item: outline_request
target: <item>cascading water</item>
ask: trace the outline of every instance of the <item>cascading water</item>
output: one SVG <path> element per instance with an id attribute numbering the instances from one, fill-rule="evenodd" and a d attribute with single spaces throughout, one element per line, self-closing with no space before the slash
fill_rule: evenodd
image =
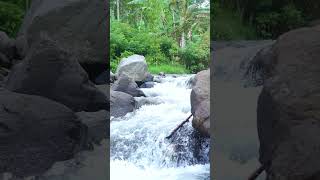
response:
<path id="1" fill-rule="evenodd" d="M 132 179 L 147 180 L 201 180 L 210 179 L 209 151 L 210 139 L 202 138 L 193 129 L 191 123 L 187 123 L 169 140 L 164 137 L 169 135 L 174 128 L 191 114 L 190 99 L 191 90 L 188 86 L 188 82 L 193 75 L 186 75 L 184 76 L 168 76 L 161 79 L 161 83 L 157 83 L 153 88 L 145 89 L 141 89 L 147 97 L 136 98 L 137 103 L 147 102 L 132 113 L 128 113 L 126 116 L 118 118 L 111 118 L 111 122 L 110 131 L 111 135 L 110 144 L 111 155 L 110 166 L 111 180 L 118 180 Z"/>

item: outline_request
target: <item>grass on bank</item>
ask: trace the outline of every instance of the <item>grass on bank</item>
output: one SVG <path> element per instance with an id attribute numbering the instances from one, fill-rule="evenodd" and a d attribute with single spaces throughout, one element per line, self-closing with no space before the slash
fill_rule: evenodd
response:
<path id="1" fill-rule="evenodd" d="M 160 65 L 148 65 L 148 69 L 151 74 L 160 74 L 158 73 L 163 72 L 167 74 L 188 74 L 191 72 L 185 68 L 185 66 L 178 64 L 162 64 Z M 116 72 L 117 66 L 118 65 L 112 64 L 111 66 L 111 70 L 114 74 Z"/>
<path id="2" fill-rule="evenodd" d="M 183 65 L 177 64 L 164 64 L 160 65 L 149 65 L 148 69 L 151 74 L 160 74 L 158 73 L 163 72 L 167 74 L 186 74 L 190 73 Z"/>

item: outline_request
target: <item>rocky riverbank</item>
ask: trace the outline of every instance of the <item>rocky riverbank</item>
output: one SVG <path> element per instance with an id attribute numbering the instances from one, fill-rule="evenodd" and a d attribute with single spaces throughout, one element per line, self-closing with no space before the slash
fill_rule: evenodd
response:
<path id="1" fill-rule="evenodd" d="M 92 152 L 100 152 L 99 159 L 104 167 L 100 174 L 102 179 L 108 177 L 107 159 L 104 153 L 101 153 L 101 147 L 106 153 L 107 147 L 100 145 L 107 142 L 108 134 L 109 95 L 106 89 L 97 88 L 99 79 L 109 79 L 109 73 L 105 73 L 107 65 L 107 48 L 105 38 L 107 34 L 107 22 L 105 14 L 105 5 L 103 1 L 33 1 L 30 9 L 27 13 L 16 39 L 11 39 L 4 33 L 0 31 L 0 149 L 0 175 L 6 173 L 4 179 L 16 179 L 28 177 L 35 177 L 39 179 L 44 179 L 48 178 L 45 174 L 53 168 L 60 169 L 60 174 L 67 174 L 72 172 L 65 161 L 73 161 L 84 154 L 84 159 L 90 159 Z M 81 174 L 81 168 L 74 167 L 73 171 L 77 171 Z M 97 177 L 90 173 L 86 176 Z M 88 162 L 81 165 L 89 166 Z"/>

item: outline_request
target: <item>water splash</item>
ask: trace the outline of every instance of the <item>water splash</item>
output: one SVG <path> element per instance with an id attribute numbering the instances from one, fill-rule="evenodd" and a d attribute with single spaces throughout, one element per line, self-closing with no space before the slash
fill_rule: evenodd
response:
<path id="1" fill-rule="evenodd" d="M 110 148 L 111 152 L 111 180 L 131 179 L 156 180 L 160 179 L 177 180 L 184 179 L 188 180 L 209 179 L 210 175 L 209 156 L 209 139 L 201 138 L 193 129 L 189 122 L 175 134 L 172 139 L 168 140 L 165 139 L 175 127 L 190 115 L 190 96 L 191 90 L 189 87 L 189 80 L 195 75 L 177 76 L 170 76 L 161 79 L 161 83 L 157 83 L 153 88 L 146 89 L 142 89 L 146 95 L 148 100 L 158 102 L 154 104 L 150 103 L 143 105 L 137 110 L 111 122 L 111 144 Z"/>

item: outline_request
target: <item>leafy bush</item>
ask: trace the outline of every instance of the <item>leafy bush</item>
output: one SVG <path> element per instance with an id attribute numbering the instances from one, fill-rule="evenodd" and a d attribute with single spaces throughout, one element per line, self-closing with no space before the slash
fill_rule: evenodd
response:
<path id="1" fill-rule="evenodd" d="M 0 31 L 3 31 L 7 33 L 10 37 L 14 37 L 18 31 L 22 22 L 23 17 L 24 15 L 24 11 L 22 7 L 17 4 L 15 4 L 8 2 L 0 1 Z"/>
<path id="2" fill-rule="evenodd" d="M 283 33 L 284 33 L 292 29 L 294 29 L 304 25 L 305 23 L 305 19 L 303 16 L 301 11 L 297 9 L 294 5 L 290 4 L 285 6 L 278 12 L 277 11 L 262 13 L 257 16 L 256 21 L 257 31 L 261 37 L 266 38 L 276 38 Z"/>
<path id="3" fill-rule="evenodd" d="M 204 47 L 200 45 L 198 44 L 200 43 L 189 43 L 186 47 L 185 49 L 181 49 L 180 51 L 180 55 L 181 59 L 185 62 L 186 66 L 186 68 L 192 72 L 193 73 L 195 73 L 205 69 L 208 68 L 209 64 L 210 51 L 208 47 Z"/>
<path id="4" fill-rule="evenodd" d="M 170 37 L 162 36 L 158 36 L 150 32 L 146 31 L 140 31 L 136 29 L 125 23 L 115 21 L 111 21 L 110 49 L 110 56 L 111 66 L 112 70 L 115 70 L 117 65 L 122 58 L 127 57 L 133 54 L 137 54 L 145 56 L 146 60 L 148 64 L 153 65 L 167 64 L 175 60 L 175 56 L 179 55 L 178 54 L 178 46 L 174 39 Z"/>

